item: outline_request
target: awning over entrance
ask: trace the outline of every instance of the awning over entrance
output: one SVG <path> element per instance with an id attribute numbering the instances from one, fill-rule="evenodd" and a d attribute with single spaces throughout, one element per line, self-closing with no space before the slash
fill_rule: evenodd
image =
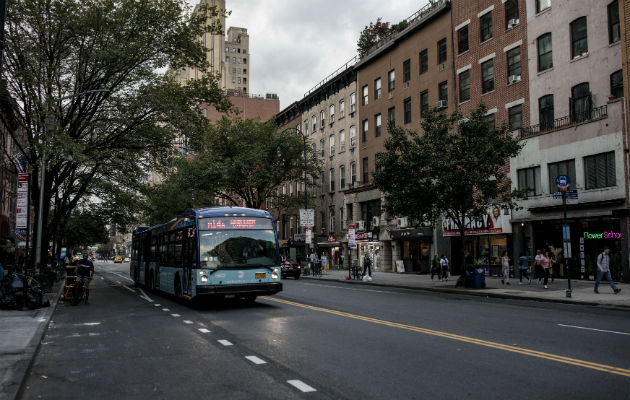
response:
<path id="1" fill-rule="evenodd" d="M 390 231 L 391 239 L 408 240 L 427 240 L 431 241 L 433 237 L 433 233 L 432 229 L 427 227 L 428 228 L 412 229 L 398 230 L 394 230 Z"/>
<path id="2" fill-rule="evenodd" d="M 317 243 L 318 247 L 340 247 L 340 242 L 319 242 L 321 243 Z"/>

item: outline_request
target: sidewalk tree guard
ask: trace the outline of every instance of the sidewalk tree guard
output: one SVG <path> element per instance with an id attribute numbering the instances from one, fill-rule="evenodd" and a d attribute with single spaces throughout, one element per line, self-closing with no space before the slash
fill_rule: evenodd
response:
<path id="1" fill-rule="evenodd" d="M 390 136 L 385 142 L 386 151 L 380 154 L 376 161 L 377 168 L 373 175 L 376 186 L 385 193 L 385 211 L 394 216 L 405 216 L 421 225 L 432 225 L 444 215 L 450 216 L 456 225 L 463 244 L 466 218 L 481 215 L 498 200 L 502 207 L 511 207 L 514 194 L 510 190 L 510 182 L 505 169 L 506 161 L 520 152 L 522 145 L 505 124 L 497 129 L 489 125 L 486 119 L 486 108 L 482 103 L 465 118 L 459 113 L 448 114 L 434 109 L 428 110 L 422 118 L 420 131 L 407 130 L 389 123 L 388 128 Z M 464 263 L 464 250 L 462 245 L 461 258 Z"/>

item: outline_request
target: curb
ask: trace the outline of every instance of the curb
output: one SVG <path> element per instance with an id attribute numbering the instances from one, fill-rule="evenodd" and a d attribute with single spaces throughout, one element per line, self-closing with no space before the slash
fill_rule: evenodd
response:
<path id="1" fill-rule="evenodd" d="M 577 300 L 572 300 L 545 298 L 538 298 L 505 293 L 493 293 L 472 291 L 468 289 L 448 288 L 421 287 L 396 284 L 389 284 L 370 282 L 365 284 L 361 281 L 351 280 L 343 280 L 321 277 L 302 276 L 301 278 L 311 280 L 317 281 L 317 280 L 350 284 L 396 288 L 401 289 L 423 291 L 451 294 L 466 295 L 480 297 L 499 298 L 515 300 L 520 300 L 544 302 L 590 306 L 595 306 L 606 309 L 618 311 L 626 311 L 630 310 L 630 305 L 616 305 Z"/>
<path id="2" fill-rule="evenodd" d="M 20 376 L 20 380 L 14 393 L 9 393 L 9 399 L 16 399 L 22 396 L 24 389 L 26 378 L 31 372 L 34 360 L 40 350 L 42 339 L 46 333 L 62 292 L 64 286 L 62 280 L 61 283 L 50 305 L 44 313 L 43 317 L 45 321 L 39 325 L 33 336 L 27 345 L 27 349 L 33 349 L 32 353 L 26 350 L 25 354 L 28 359 L 28 363 L 24 365 L 23 372 L 21 364 L 16 369 L 15 375 Z"/>

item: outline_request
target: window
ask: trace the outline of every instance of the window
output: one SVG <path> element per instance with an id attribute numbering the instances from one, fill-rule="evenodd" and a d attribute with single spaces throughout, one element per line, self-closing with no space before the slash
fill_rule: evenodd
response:
<path id="1" fill-rule="evenodd" d="M 369 172 L 368 157 L 364 157 L 362 160 L 362 180 L 364 184 L 367 184 L 369 180 Z"/>
<path id="2" fill-rule="evenodd" d="M 496 127 L 496 120 L 495 118 L 496 114 L 494 113 L 492 113 L 485 116 L 486 121 L 490 130 L 494 130 Z"/>
<path id="3" fill-rule="evenodd" d="M 374 98 L 376 99 L 380 99 L 381 95 L 381 79 L 379 76 L 374 82 Z"/>
<path id="4" fill-rule="evenodd" d="M 542 11 L 551 7 L 551 0 L 536 0 L 536 13 L 538 13 Z"/>
<path id="5" fill-rule="evenodd" d="M 538 71 L 540 72 L 553 67 L 552 54 L 552 40 L 551 33 L 547 33 L 542 35 L 537 39 L 538 61 Z"/>
<path id="6" fill-rule="evenodd" d="M 447 81 L 445 81 L 438 84 L 438 92 L 439 100 L 442 100 L 448 102 L 448 85 Z"/>
<path id="7" fill-rule="evenodd" d="M 339 168 L 340 185 L 340 189 L 345 189 L 345 166 L 343 165 L 342 164 Z"/>
<path id="8" fill-rule="evenodd" d="M 507 54 L 508 79 L 508 83 L 513 83 L 517 81 L 511 81 L 512 77 L 518 76 L 520 80 L 521 72 L 521 59 L 520 46 L 515 48 L 508 51 Z"/>
<path id="9" fill-rule="evenodd" d="M 577 19 L 570 24 L 571 30 L 571 41 L 572 45 L 571 50 L 571 57 L 574 58 L 578 57 L 588 52 L 587 33 L 587 22 L 586 17 L 582 17 Z"/>
<path id="10" fill-rule="evenodd" d="M 615 159 L 615 152 L 609 152 L 584 158 L 586 185 L 586 189 L 591 189 L 616 186 Z"/>
<path id="11" fill-rule="evenodd" d="M 368 125 L 369 127 L 368 119 L 364 119 L 362 125 L 362 142 L 367 142 L 368 138 Z"/>
<path id="12" fill-rule="evenodd" d="M 447 56 L 447 49 L 446 38 L 443 38 L 437 42 L 437 52 L 438 56 L 437 60 L 438 64 L 442 64 L 442 63 L 446 62 Z"/>
<path id="13" fill-rule="evenodd" d="M 480 17 L 480 40 L 482 43 L 492 38 L 492 12 L 490 11 Z"/>
<path id="14" fill-rule="evenodd" d="M 334 135 L 330 135 L 329 138 L 329 144 L 330 152 L 330 156 L 333 156 L 335 152 L 335 137 Z"/>
<path id="15" fill-rule="evenodd" d="M 505 29 L 509 29 L 513 27 L 510 21 L 514 24 L 518 24 L 519 17 L 518 0 L 507 0 L 505 3 L 505 16 L 506 24 Z"/>
<path id="16" fill-rule="evenodd" d="M 320 112 L 320 126 L 322 130 L 325 126 L 325 111 L 323 110 L 321 111 Z"/>
<path id="17" fill-rule="evenodd" d="M 541 131 L 546 130 L 552 129 L 554 126 L 554 102 L 553 95 L 549 94 L 539 98 L 539 122 Z"/>
<path id="18" fill-rule="evenodd" d="M 356 169 L 356 163 L 354 162 L 352 163 L 351 164 L 351 187 L 352 185 L 353 187 L 357 180 L 356 177 L 357 170 Z"/>
<path id="19" fill-rule="evenodd" d="M 364 106 L 368 104 L 368 85 L 366 85 L 362 87 L 362 105 Z"/>
<path id="20" fill-rule="evenodd" d="M 236 61 L 236 57 L 232 57 L 232 61 L 235 65 Z"/>
<path id="21" fill-rule="evenodd" d="M 509 127 L 512 131 L 522 128 L 522 105 L 517 105 L 508 109 Z"/>
<path id="22" fill-rule="evenodd" d="M 620 24 L 619 11 L 618 0 L 615 0 L 608 5 L 608 21 L 609 43 L 611 44 L 620 41 Z"/>
<path id="23" fill-rule="evenodd" d="M 356 145 L 356 128 L 354 125 L 350 127 L 350 144 L 351 148 L 354 148 Z"/>
<path id="24" fill-rule="evenodd" d="M 395 70 L 391 70 L 388 74 L 388 91 L 393 91 L 395 87 Z"/>
<path id="25" fill-rule="evenodd" d="M 623 89 L 623 85 L 622 70 L 619 70 L 610 75 L 611 95 L 617 98 L 621 98 L 624 97 Z"/>
<path id="26" fill-rule="evenodd" d="M 304 123 L 304 132 L 307 137 L 309 133 L 309 125 L 308 120 L 305 120 Z"/>
<path id="27" fill-rule="evenodd" d="M 541 186 L 540 167 L 535 167 L 517 170 L 518 190 L 523 192 L 526 197 L 535 196 L 542 194 Z"/>
<path id="28" fill-rule="evenodd" d="M 462 102 L 470 100 L 470 70 L 459 73 L 459 94 L 460 102 Z"/>
<path id="29" fill-rule="evenodd" d="M 293 183 L 290 183 L 289 186 L 289 192 L 291 197 L 294 196 L 294 187 Z"/>
<path id="30" fill-rule="evenodd" d="M 334 120 L 335 110 L 335 105 L 333 104 L 329 106 L 329 121 L 331 124 L 333 123 L 335 119 Z"/>
<path id="31" fill-rule="evenodd" d="M 576 184 L 575 160 L 566 160 L 559 162 L 553 163 L 549 163 L 548 166 L 550 193 L 555 193 L 558 189 L 556 185 L 556 180 L 558 176 L 563 175 L 567 175 L 575 188 Z"/>
<path id="32" fill-rule="evenodd" d="M 376 116 L 375 114 L 375 137 L 380 137 L 381 135 L 381 114 L 377 114 Z"/>
<path id="33" fill-rule="evenodd" d="M 461 28 L 457 31 L 458 43 L 458 54 L 461 54 L 469 50 L 468 35 L 468 25 L 467 25 L 462 28 Z"/>
<path id="34" fill-rule="evenodd" d="M 407 82 L 409 81 L 411 76 L 410 67 L 410 59 L 407 59 L 407 60 L 403 62 L 403 82 Z"/>
<path id="35" fill-rule="evenodd" d="M 424 116 L 427 110 L 428 112 L 429 107 L 428 90 L 426 90 L 420 93 L 420 111 L 421 117 L 425 117 Z"/>
<path id="36" fill-rule="evenodd" d="M 312 127 L 313 127 L 312 131 L 313 135 L 317 129 L 316 117 L 314 114 L 312 117 Z"/>
<path id="37" fill-rule="evenodd" d="M 345 132 L 342 130 L 341 129 L 339 136 L 340 134 L 340 152 L 346 151 L 345 150 Z"/>
<path id="38" fill-rule="evenodd" d="M 490 92 L 494 90 L 494 76 L 493 59 L 492 59 L 482 63 L 482 93 L 486 93 Z"/>
<path id="39" fill-rule="evenodd" d="M 404 100 L 404 123 L 406 124 L 411 123 L 411 98 L 409 97 Z"/>
<path id="40" fill-rule="evenodd" d="M 345 117 L 345 101 L 343 100 L 341 100 L 339 106 L 339 117 L 340 119 Z"/>
<path id="41" fill-rule="evenodd" d="M 388 109 L 388 122 L 394 123 L 395 125 L 395 107 L 392 107 Z"/>
<path id="42" fill-rule="evenodd" d="M 353 92 L 350 97 L 350 112 L 351 114 L 355 112 L 356 110 L 356 94 L 357 93 Z"/>
<path id="43" fill-rule="evenodd" d="M 332 167 L 329 171 L 329 190 L 330 192 L 334 192 L 335 190 L 335 171 Z"/>
<path id="44" fill-rule="evenodd" d="M 428 51 L 429 50 L 425 49 L 420 52 L 419 60 L 420 58 L 420 74 L 422 74 L 428 71 Z"/>
<path id="45" fill-rule="evenodd" d="M 330 207 L 329 212 L 329 232 L 331 232 L 331 233 L 335 231 L 335 211 L 334 207 Z"/>
<path id="46" fill-rule="evenodd" d="M 246 64 L 247 62 L 247 58 L 243 58 L 243 63 Z"/>
<path id="47" fill-rule="evenodd" d="M 323 195 L 325 191 L 325 172 L 322 171 L 320 175 L 321 183 L 320 190 L 320 194 Z M 322 222 L 323 224 L 323 219 Z"/>
<path id="48" fill-rule="evenodd" d="M 320 156 L 323 157 L 325 156 L 325 143 L 324 139 L 321 139 L 320 142 Z"/>
<path id="49" fill-rule="evenodd" d="M 572 121 L 579 122 L 591 119 L 592 100 L 588 82 L 585 82 L 572 87 L 571 91 L 570 108 Z"/>

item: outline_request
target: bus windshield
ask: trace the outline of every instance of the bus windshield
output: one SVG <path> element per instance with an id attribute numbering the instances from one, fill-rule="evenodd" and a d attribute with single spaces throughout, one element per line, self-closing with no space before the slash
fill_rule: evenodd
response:
<path id="1" fill-rule="evenodd" d="M 200 231 L 200 262 L 201 268 L 209 268 L 214 269 L 225 268 L 261 267 L 259 266 L 271 267 L 277 265 L 277 251 L 274 230 L 245 230 L 233 229 L 227 230 Z"/>

